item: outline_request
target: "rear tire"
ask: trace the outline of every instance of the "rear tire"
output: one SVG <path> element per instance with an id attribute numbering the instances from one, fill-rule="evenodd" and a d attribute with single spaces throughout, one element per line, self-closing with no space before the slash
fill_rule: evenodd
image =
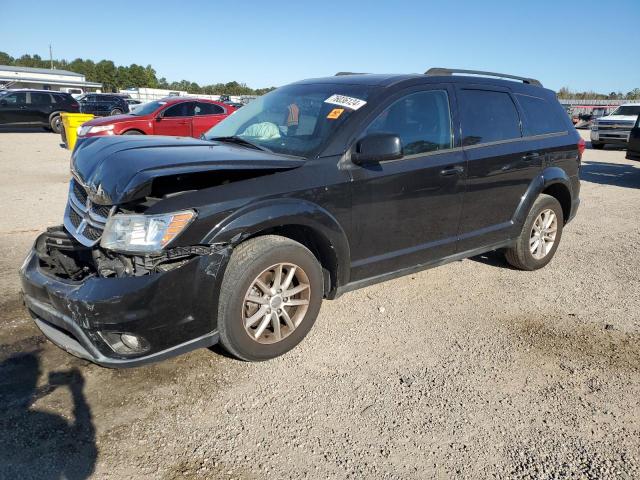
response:
<path id="1" fill-rule="evenodd" d="M 600 150 L 603 149 L 605 144 L 603 143 L 597 143 L 591 142 L 591 147 L 594 149 Z"/>
<path id="2" fill-rule="evenodd" d="M 60 134 L 62 129 L 62 123 L 61 116 L 58 114 L 54 115 L 50 118 L 50 127 L 53 132 L 57 134 Z"/>
<path id="3" fill-rule="evenodd" d="M 311 329 L 319 312 L 323 296 L 323 275 L 321 266 L 315 256 L 303 245 L 287 238 L 273 235 L 266 235 L 247 240 L 235 249 L 225 272 L 220 292 L 218 311 L 218 328 L 221 345 L 232 355 L 244 361 L 264 361 L 281 355 L 298 345 Z"/>
<path id="4" fill-rule="evenodd" d="M 540 269 L 547 265 L 553 257 L 561 240 L 564 221 L 562 208 L 557 199 L 549 195 L 541 194 L 534 203 L 523 225 L 514 247 L 506 250 L 505 257 L 509 264 L 518 269 L 529 271 Z"/>

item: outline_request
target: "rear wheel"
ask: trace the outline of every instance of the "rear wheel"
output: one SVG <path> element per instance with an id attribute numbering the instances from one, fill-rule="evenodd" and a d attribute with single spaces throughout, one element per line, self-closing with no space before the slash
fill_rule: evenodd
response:
<path id="1" fill-rule="evenodd" d="M 62 129 L 62 123 L 61 116 L 58 114 L 54 115 L 50 118 L 50 127 L 53 132 L 59 135 Z"/>
<path id="2" fill-rule="evenodd" d="M 547 265 L 553 257 L 561 239 L 564 222 L 562 208 L 557 199 L 549 195 L 541 194 L 536 200 L 529 213 L 514 247 L 507 250 L 505 255 L 508 262 L 516 268 L 529 271 L 539 269 Z"/>
<path id="3" fill-rule="evenodd" d="M 303 245 L 284 237 L 268 235 L 251 239 L 241 244 L 234 250 L 225 273 L 220 293 L 218 313 L 218 329 L 222 346 L 235 357 L 247 361 L 264 361 L 281 355 L 297 346 L 311 329 L 320 309 L 323 295 L 323 277 L 321 267 L 314 255 Z"/>

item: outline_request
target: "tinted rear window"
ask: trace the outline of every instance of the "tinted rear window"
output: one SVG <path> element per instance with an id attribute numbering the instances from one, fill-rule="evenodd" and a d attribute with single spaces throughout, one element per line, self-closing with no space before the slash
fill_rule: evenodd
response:
<path id="1" fill-rule="evenodd" d="M 525 119 L 525 135 L 536 135 L 560 132 L 566 131 L 567 127 L 556 111 L 549 102 L 541 98 L 518 94 L 515 95 L 524 113 Z"/>
<path id="2" fill-rule="evenodd" d="M 481 90 L 463 89 L 460 93 L 460 108 L 462 119 L 462 127 L 463 145 L 467 146 L 482 143 L 513 139 L 521 137 L 520 122 L 516 108 L 509 94 L 504 92 Z"/>

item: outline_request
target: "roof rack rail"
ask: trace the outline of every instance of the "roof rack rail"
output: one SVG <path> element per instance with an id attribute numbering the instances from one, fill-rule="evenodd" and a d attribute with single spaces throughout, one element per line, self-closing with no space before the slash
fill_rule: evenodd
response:
<path id="1" fill-rule="evenodd" d="M 503 78 L 521 81 L 524 83 L 542 87 L 542 83 L 538 80 L 531 78 L 517 76 L 513 75 L 490 72 L 482 71 L 447 68 L 431 68 L 424 73 L 429 76 L 449 76 L 455 74 L 466 74 L 487 76 Z"/>
<path id="2" fill-rule="evenodd" d="M 340 76 L 355 75 L 359 75 L 366 74 L 363 72 L 338 72 L 333 76 Z"/>

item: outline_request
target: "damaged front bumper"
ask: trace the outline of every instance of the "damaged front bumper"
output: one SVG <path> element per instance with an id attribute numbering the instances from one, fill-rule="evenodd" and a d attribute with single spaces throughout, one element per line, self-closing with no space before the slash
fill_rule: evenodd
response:
<path id="1" fill-rule="evenodd" d="M 139 276 L 125 276 L 106 278 L 91 272 L 79 281 L 54 274 L 43 263 L 41 249 L 36 246 L 43 240 L 41 235 L 20 269 L 24 302 L 39 328 L 52 342 L 72 354 L 106 367 L 130 367 L 157 361 L 198 348 L 217 344 L 217 311 L 219 287 L 230 253 L 230 247 L 221 246 L 209 249 L 205 255 L 194 255 L 172 269 Z M 129 348 L 132 339 L 138 341 L 136 348 Z M 120 342 L 124 333 L 129 342 Z"/>

